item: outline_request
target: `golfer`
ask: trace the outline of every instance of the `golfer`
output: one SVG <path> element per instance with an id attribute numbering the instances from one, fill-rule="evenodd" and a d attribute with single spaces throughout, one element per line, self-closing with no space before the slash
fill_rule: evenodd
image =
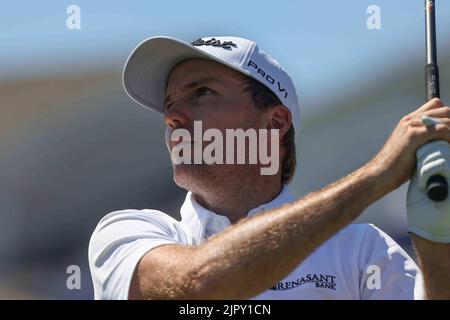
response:
<path id="1" fill-rule="evenodd" d="M 288 187 L 296 168 L 296 138 L 300 124 L 298 100 L 295 87 L 290 77 L 280 64 L 254 42 L 241 37 L 203 37 L 190 44 L 170 37 L 152 37 L 139 44 L 130 55 L 124 68 L 123 81 L 126 92 L 137 103 L 161 113 L 167 126 L 166 141 L 173 167 L 173 178 L 176 184 L 188 192 L 180 211 L 182 219 L 178 221 L 158 209 L 124 210 L 109 213 L 99 222 L 90 240 L 89 261 L 96 299 L 415 299 L 439 296 L 444 290 L 438 266 L 430 267 L 439 253 L 435 242 L 413 235 L 418 250 L 419 260 L 424 267 L 422 272 L 402 248 L 381 230 L 371 224 L 351 224 L 366 208 L 410 179 L 416 165 L 416 149 L 431 140 L 450 140 L 450 109 L 438 99 L 434 99 L 400 120 L 382 149 L 371 161 L 347 176 L 318 191 L 301 198 L 294 197 Z M 433 127 L 423 123 L 423 115 L 439 120 Z M 266 146 L 270 157 L 250 146 L 256 138 L 258 150 Z M 246 134 L 244 144 L 239 145 L 238 132 Z M 279 167 L 275 172 L 262 170 L 271 166 Z"/>

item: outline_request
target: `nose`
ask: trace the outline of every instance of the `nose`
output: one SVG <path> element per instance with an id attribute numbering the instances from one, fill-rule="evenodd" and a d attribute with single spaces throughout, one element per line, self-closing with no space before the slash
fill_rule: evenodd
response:
<path id="1" fill-rule="evenodd" d="M 167 126 L 172 129 L 183 128 L 187 126 L 189 122 L 189 118 L 188 114 L 177 105 L 177 103 L 174 103 L 164 114 L 164 120 Z"/>

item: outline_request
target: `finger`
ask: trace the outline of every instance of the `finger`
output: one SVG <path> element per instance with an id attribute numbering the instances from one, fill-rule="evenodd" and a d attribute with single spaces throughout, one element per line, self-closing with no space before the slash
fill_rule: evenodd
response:
<path id="1" fill-rule="evenodd" d="M 438 98 L 434 98 L 423 105 L 415 111 L 415 113 L 419 113 L 434 109 L 440 108 L 444 106 L 443 102 Z"/>
<path id="2" fill-rule="evenodd" d="M 450 143 L 450 125 L 448 124 L 439 124 L 434 126 L 435 129 L 433 130 L 436 132 L 432 132 L 433 136 L 434 136 L 433 141 L 434 139 L 439 140 L 444 140 Z M 426 128 L 429 129 L 429 128 L 430 127 Z"/>
<path id="3" fill-rule="evenodd" d="M 425 115 L 428 116 L 435 118 L 450 118 L 450 107 L 448 106 L 444 106 L 436 109 L 433 109 L 423 112 L 417 114 L 419 117 L 420 118 Z"/>
<path id="4" fill-rule="evenodd" d="M 450 121 L 443 121 L 443 123 L 437 124 L 433 126 L 427 126 L 423 125 L 414 129 L 416 134 L 417 142 L 421 145 L 433 140 L 442 140 L 446 141 L 450 143 Z"/>
<path id="5" fill-rule="evenodd" d="M 415 118 L 415 119 L 411 121 L 411 127 L 412 127 L 416 128 L 421 127 L 425 128 L 425 130 L 431 130 L 435 131 L 436 128 L 434 128 L 438 125 L 448 126 L 450 129 L 450 118 L 439 118 L 439 123 L 434 125 L 428 125 L 428 126 L 423 122 L 421 118 Z"/>
<path id="6" fill-rule="evenodd" d="M 437 124 L 442 123 L 442 122 L 440 118 L 431 117 L 427 115 L 421 117 L 421 120 L 425 126 L 433 126 Z"/>

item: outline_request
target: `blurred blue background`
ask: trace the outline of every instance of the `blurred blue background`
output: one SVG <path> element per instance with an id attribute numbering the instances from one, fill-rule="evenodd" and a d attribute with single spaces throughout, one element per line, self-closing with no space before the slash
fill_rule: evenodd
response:
<path id="1" fill-rule="evenodd" d="M 185 193 L 172 183 L 170 162 L 164 143 L 164 125 L 161 116 L 138 106 L 127 97 L 121 86 L 121 71 L 128 54 L 143 39 L 156 35 L 169 35 L 190 42 L 202 36 L 231 35 L 252 39 L 279 61 L 291 75 L 297 87 L 301 108 L 301 126 L 298 150 L 298 169 L 292 187 L 295 194 L 301 196 L 318 189 L 363 165 L 377 152 L 401 116 L 412 111 L 424 102 L 424 2 L 420 0 L 277 1 L 232 1 L 129 1 L 118 4 L 106 1 L 19 1 L 3 3 L 0 18 L 0 299 L 91 299 L 93 295 L 87 260 L 87 247 L 90 235 L 101 217 L 110 211 L 127 208 L 157 208 L 179 218 L 178 210 Z M 406 184 L 367 209 L 358 221 L 374 223 L 386 231 L 412 253 L 406 230 L 405 206 Z M 449 99 L 450 68 L 450 1 L 437 0 L 438 59 L 441 70 L 441 90 L 444 103 Z M 80 290 L 68 290 L 66 268 L 70 265 L 80 265 L 82 281 Z M 81 11 L 81 29 L 69 30 L 66 26 L 68 5 L 78 5 Z M 366 23 L 369 15 L 366 11 L 371 4 L 381 8 L 381 30 L 368 30 Z"/>

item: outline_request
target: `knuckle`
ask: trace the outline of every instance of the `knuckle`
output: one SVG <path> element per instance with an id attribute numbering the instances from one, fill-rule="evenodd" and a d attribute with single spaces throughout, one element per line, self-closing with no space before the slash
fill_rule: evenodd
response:
<path id="1" fill-rule="evenodd" d="M 432 104 L 433 105 L 438 107 L 442 107 L 443 105 L 442 101 L 440 101 L 442 100 L 438 98 L 434 98 L 431 100 Z"/>
<path id="2" fill-rule="evenodd" d="M 412 115 L 410 114 L 408 114 L 404 116 L 403 117 L 401 120 L 401 122 L 406 123 L 412 120 Z"/>
<path id="3" fill-rule="evenodd" d="M 402 122 L 402 124 L 405 129 L 405 130 L 409 130 L 414 128 L 417 127 L 417 124 L 419 120 L 411 116 L 410 116 Z"/>
<path id="4" fill-rule="evenodd" d="M 446 133 L 450 131 L 450 129 L 448 125 L 446 124 L 441 124 L 437 126 L 436 127 L 436 131 L 440 133 Z"/>
<path id="5" fill-rule="evenodd" d="M 450 115 L 450 106 L 444 106 L 443 109 L 444 113 L 447 113 L 445 114 Z"/>

